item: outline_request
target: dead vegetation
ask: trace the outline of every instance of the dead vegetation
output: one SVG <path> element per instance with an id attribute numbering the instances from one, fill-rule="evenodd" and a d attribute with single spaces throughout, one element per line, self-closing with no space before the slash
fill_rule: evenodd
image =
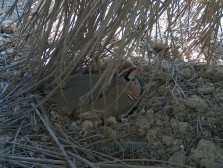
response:
<path id="1" fill-rule="evenodd" d="M 4 7 L 1 12 L 1 25 L 2 37 L 0 49 L 1 53 L 0 76 L 1 76 L 0 123 L 1 136 L 0 141 L 0 162 L 2 167 L 125 167 L 197 167 L 221 167 L 223 158 L 222 140 L 223 124 L 223 90 L 222 85 L 223 69 L 219 62 L 222 58 L 222 14 L 223 4 L 221 0 L 213 1 L 199 0 L 193 1 L 159 0 L 155 1 L 135 0 L 106 1 L 98 0 L 90 1 L 86 0 L 72 1 L 63 0 L 55 2 L 54 0 L 39 0 L 37 4 L 32 0 L 17 0 L 5 7 L 6 2 L 0 1 Z M 118 121 L 111 117 L 106 125 L 99 119 L 77 120 L 66 113 L 62 113 L 60 107 L 48 100 L 58 88 L 62 88 L 64 83 L 71 75 L 79 73 L 97 73 L 101 74 L 102 81 L 108 81 L 109 77 L 118 74 L 127 60 L 143 68 L 143 76 L 144 92 L 137 111 L 133 114 Z M 16 17 L 10 21 L 6 20 L 16 13 Z M 44 91 L 47 87 L 51 89 L 46 96 Z M 203 58 L 204 62 L 200 63 Z"/>

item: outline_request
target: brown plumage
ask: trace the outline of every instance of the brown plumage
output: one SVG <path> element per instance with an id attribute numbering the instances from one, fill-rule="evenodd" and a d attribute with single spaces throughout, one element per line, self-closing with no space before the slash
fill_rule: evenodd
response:
<path id="1" fill-rule="evenodd" d="M 119 74 L 117 77 L 113 77 L 110 83 L 108 88 L 104 92 L 104 94 L 100 92 L 100 87 L 93 91 L 91 96 L 90 96 L 81 104 L 80 98 L 91 90 L 92 87 L 96 84 L 100 77 L 100 74 L 91 74 L 91 76 L 88 74 L 75 75 L 66 83 L 64 88 L 58 90 L 53 97 L 53 99 L 63 110 L 65 112 L 69 114 L 73 113 L 77 114 L 78 111 L 84 112 L 93 110 L 94 111 L 98 111 L 102 112 L 104 116 L 117 116 L 122 115 L 128 112 L 135 104 L 139 98 L 141 94 L 141 84 L 137 77 L 141 72 L 141 68 L 137 68 L 131 67 Z"/>

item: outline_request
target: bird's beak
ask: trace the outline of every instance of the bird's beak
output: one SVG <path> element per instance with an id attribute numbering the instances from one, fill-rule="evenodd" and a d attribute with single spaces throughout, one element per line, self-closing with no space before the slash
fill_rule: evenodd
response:
<path id="1" fill-rule="evenodd" d="M 137 72 L 135 69 L 134 72 L 133 70 L 130 74 L 129 72 L 128 79 L 130 80 L 134 80 L 136 76 Z"/>
<path id="2" fill-rule="evenodd" d="M 142 75 L 142 68 L 141 67 L 137 67 L 129 73 L 128 78 L 130 80 L 134 80 L 136 78 L 138 78 L 136 77 Z"/>

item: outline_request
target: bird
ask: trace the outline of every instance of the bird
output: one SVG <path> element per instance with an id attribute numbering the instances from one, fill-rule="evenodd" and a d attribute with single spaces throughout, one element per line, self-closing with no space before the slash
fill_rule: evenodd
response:
<path id="1" fill-rule="evenodd" d="M 126 116 L 134 106 L 135 106 L 139 99 L 141 95 L 142 91 L 142 84 L 138 78 L 138 75 L 141 74 L 142 69 L 140 68 L 131 67 L 124 71 L 119 75 L 115 78 L 113 78 L 111 82 L 110 87 L 106 92 L 104 96 L 105 97 L 101 97 L 94 102 L 93 105 L 95 111 L 101 111 L 102 108 L 104 112 L 104 117 L 107 118 L 113 116 L 115 116 L 119 118 Z"/>
<path id="2" fill-rule="evenodd" d="M 126 115 L 135 105 L 139 99 L 142 92 L 142 84 L 138 78 L 138 77 L 142 72 L 142 67 L 129 67 L 117 75 L 113 76 L 107 88 L 102 92 L 101 89 L 103 87 L 103 83 L 93 91 L 91 90 L 96 83 L 100 80 L 101 74 L 76 74 L 69 79 L 65 84 L 63 88 L 58 89 L 53 96 L 52 100 L 57 103 L 64 113 L 75 115 L 86 112 L 89 114 L 89 111 L 96 112 L 94 111 L 101 113 L 102 116 L 106 118 L 112 116 L 117 116 Z M 91 94 L 83 102 L 82 100 L 83 96 L 90 92 Z"/>

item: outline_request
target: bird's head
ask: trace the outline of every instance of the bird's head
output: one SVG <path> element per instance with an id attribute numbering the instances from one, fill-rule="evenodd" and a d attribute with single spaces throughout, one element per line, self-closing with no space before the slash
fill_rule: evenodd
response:
<path id="1" fill-rule="evenodd" d="M 129 81 L 136 79 L 138 75 L 142 75 L 142 67 L 138 66 L 136 67 L 131 67 L 127 69 L 125 74 L 124 75 L 126 80 Z"/>

